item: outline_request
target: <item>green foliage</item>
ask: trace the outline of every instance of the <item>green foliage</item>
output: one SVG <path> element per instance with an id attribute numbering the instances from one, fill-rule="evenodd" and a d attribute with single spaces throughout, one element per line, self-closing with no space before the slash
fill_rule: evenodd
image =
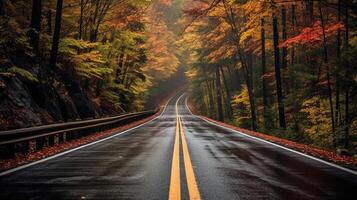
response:
<path id="1" fill-rule="evenodd" d="M 61 40 L 60 47 L 60 53 L 65 61 L 70 64 L 70 66 L 74 68 L 76 75 L 86 78 L 90 78 L 103 79 L 104 75 L 109 74 L 114 71 L 107 66 L 107 61 L 103 57 L 100 51 L 94 50 L 101 46 L 97 43 L 93 43 L 86 41 L 81 40 L 77 40 L 73 38 L 65 38 Z M 79 53 L 83 51 L 85 53 Z"/>
<path id="2" fill-rule="evenodd" d="M 76 55 L 79 53 L 77 52 L 88 50 L 94 48 L 98 46 L 98 43 L 92 43 L 88 41 L 73 39 L 75 38 L 70 38 L 66 37 L 68 38 L 62 38 L 60 42 L 60 46 L 59 49 L 60 53 L 63 53 L 67 55 Z"/>
<path id="3" fill-rule="evenodd" d="M 19 75 L 27 80 L 35 82 L 38 82 L 38 79 L 30 72 L 25 69 L 17 67 L 12 67 L 7 70 L 7 71 L 11 73 L 13 73 Z"/>

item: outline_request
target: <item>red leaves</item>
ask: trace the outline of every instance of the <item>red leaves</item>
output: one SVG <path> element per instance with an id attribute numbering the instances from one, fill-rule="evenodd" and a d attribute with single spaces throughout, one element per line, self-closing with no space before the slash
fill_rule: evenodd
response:
<path id="1" fill-rule="evenodd" d="M 12 159 L 2 160 L 0 162 L 0 170 L 6 170 L 12 168 L 42 159 L 64 151 L 80 146 L 111 135 L 134 127 L 146 122 L 156 117 L 163 111 L 163 107 L 161 107 L 159 112 L 154 115 L 144 119 L 137 121 L 133 122 L 129 124 L 112 129 L 101 132 L 95 133 L 91 135 L 74 140 L 54 145 L 50 147 L 46 147 L 38 151 L 24 155 L 19 155 Z"/>
<path id="2" fill-rule="evenodd" d="M 320 21 L 316 21 L 313 25 L 312 27 L 307 27 L 303 28 L 300 34 L 296 36 L 290 38 L 285 41 L 279 45 L 279 48 L 295 46 L 296 45 L 314 45 L 323 41 L 323 32 L 322 28 L 321 23 Z M 343 29 L 345 25 L 341 22 L 337 22 L 339 23 L 325 25 L 325 33 L 327 38 L 333 35 L 339 29 Z"/>
<path id="3" fill-rule="evenodd" d="M 255 137 L 261 138 L 268 141 L 299 151 L 304 153 L 310 155 L 332 162 L 342 164 L 357 166 L 357 159 L 352 157 L 345 156 L 339 155 L 334 152 L 332 152 L 316 148 L 308 145 L 302 144 L 285 139 L 279 138 L 261 133 L 252 131 L 250 130 L 240 128 L 230 125 L 211 119 L 207 117 L 201 116 L 204 118 L 215 123 L 225 127 L 230 128 Z"/>

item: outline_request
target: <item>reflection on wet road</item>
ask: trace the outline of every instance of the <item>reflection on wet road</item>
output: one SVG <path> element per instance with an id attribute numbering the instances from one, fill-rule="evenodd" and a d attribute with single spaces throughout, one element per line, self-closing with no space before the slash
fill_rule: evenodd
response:
<path id="1" fill-rule="evenodd" d="M 177 95 L 170 100 L 162 115 L 154 120 L 137 128 L 109 139 L 77 150 L 0 177 L 1 199 L 169 199 L 172 176 L 172 166 L 177 166 L 181 199 L 194 199 L 189 190 L 192 185 L 192 180 L 196 181 L 199 197 L 203 199 L 357 199 L 357 175 L 348 172 L 295 153 L 218 126 L 207 122 L 198 117 L 191 114 L 185 105 L 186 95 Z M 177 162 L 173 165 L 174 151 L 174 145 L 177 138 L 178 142 Z M 177 112 L 175 104 L 179 98 Z M 184 153 L 184 142 L 188 151 Z M 191 166 L 192 172 L 187 173 Z M 176 130 L 181 126 L 181 132 Z"/>

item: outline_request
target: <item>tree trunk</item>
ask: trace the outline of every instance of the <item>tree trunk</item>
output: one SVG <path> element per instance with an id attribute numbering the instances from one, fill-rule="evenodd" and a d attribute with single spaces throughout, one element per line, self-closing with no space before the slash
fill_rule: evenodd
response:
<path id="1" fill-rule="evenodd" d="M 37 53 L 38 53 L 39 47 L 39 36 L 41 28 L 41 24 L 42 6 L 42 1 L 40 0 L 33 0 L 32 3 L 32 11 L 30 27 L 31 29 L 29 33 L 30 39 L 32 46 Z"/>
<path id="2" fill-rule="evenodd" d="M 216 93 L 217 103 L 216 101 L 217 105 L 217 120 L 220 121 L 224 121 L 223 111 L 222 106 L 222 95 L 221 97 L 222 92 L 221 87 L 221 83 L 220 76 L 219 67 L 216 67 Z"/>
<path id="3" fill-rule="evenodd" d="M 287 40 L 286 23 L 286 9 L 284 6 L 281 11 L 282 15 L 282 37 L 283 41 L 286 41 Z M 288 48 L 284 47 L 282 49 L 282 69 L 287 69 L 287 49 Z"/>
<path id="4" fill-rule="evenodd" d="M 0 0 L 0 15 L 3 15 L 4 14 L 3 9 L 3 0 Z"/>
<path id="5" fill-rule="evenodd" d="M 267 88 L 268 84 L 266 78 L 263 76 L 267 73 L 266 66 L 266 58 L 265 39 L 265 34 L 264 23 L 264 19 L 261 19 L 261 54 L 262 72 L 262 86 L 263 104 L 263 112 L 264 126 L 265 128 L 269 127 L 268 120 L 269 117 L 268 112 L 268 99 Z"/>
<path id="6" fill-rule="evenodd" d="M 340 78 L 338 72 L 336 74 L 336 91 L 335 114 L 335 124 L 338 128 L 340 121 L 339 123 L 340 109 L 340 91 L 339 84 Z M 336 46 L 337 46 L 336 50 L 337 62 L 339 66 L 341 62 L 341 31 L 340 27 L 337 31 Z M 338 22 L 342 21 L 341 20 L 341 0 L 338 0 L 338 14 L 337 12 L 338 18 Z"/>
<path id="7" fill-rule="evenodd" d="M 80 0 L 80 13 L 79 24 L 79 28 L 78 39 L 82 40 L 80 39 L 82 39 L 83 31 L 83 20 L 84 4 L 84 0 Z"/>
<path id="8" fill-rule="evenodd" d="M 211 116 L 211 112 L 213 109 L 213 102 L 212 104 L 213 98 L 211 92 L 211 91 L 208 80 L 207 79 L 205 80 L 207 91 L 208 96 L 207 103 L 207 111 L 209 112 L 207 112 L 209 116 Z"/>
<path id="9" fill-rule="evenodd" d="M 292 22 L 292 34 L 295 34 L 295 27 L 297 26 L 296 13 L 296 6 L 294 3 L 292 6 L 292 20 L 291 18 Z M 293 65 L 295 60 L 295 49 L 294 45 L 291 49 L 291 65 Z"/>
<path id="10" fill-rule="evenodd" d="M 92 42 L 96 42 L 97 38 L 96 28 L 97 26 L 96 24 L 99 12 L 99 6 L 100 0 L 96 0 L 95 9 L 94 15 L 91 17 L 93 17 L 92 19 L 92 23 L 90 31 L 90 41 Z"/>
<path id="11" fill-rule="evenodd" d="M 274 54 L 275 74 L 276 80 L 277 94 L 278 106 L 279 120 L 279 124 L 281 128 L 286 129 L 285 115 L 283 99 L 282 86 L 281 80 L 280 63 L 279 49 L 278 47 L 279 43 L 279 39 L 278 24 L 277 19 L 274 15 L 273 17 L 273 30 L 274 50 Z"/>
<path id="12" fill-rule="evenodd" d="M 250 78 L 249 77 L 249 73 L 245 58 L 244 57 L 243 51 L 239 43 L 240 39 L 240 35 L 235 22 L 235 18 L 234 13 L 231 7 L 224 1 L 223 2 L 224 6 L 227 17 L 228 18 L 230 27 L 233 34 L 233 39 L 235 42 L 235 46 L 236 46 L 239 58 L 242 68 L 244 71 L 244 77 L 248 90 L 250 106 L 252 123 L 252 129 L 255 130 L 257 129 L 257 119 L 256 114 L 255 101 L 252 87 Z"/>
<path id="13" fill-rule="evenodd" d="M 57 58 L 58 54 L 59 43 L 60 39 L 61 26 L 62 12 L 63 0 L 57 0 L 56 12 L 55 25 L 53 37 L 53 39 L 51 53 L 49 65 L 50 69 L 52 69 L 56 67 Z"/>
<path id="14" fill-rule="evenodd" d="M 310 22 L 308 23 L 312 23 L 313 22 L 314 14 L 314 0 L 309 0 L 309 14 Z"/>
<path id="15" fill-rule="evenodd" d="M 227 84 L 226 77 L 225 78 L 223 67 L 220 66 L 220 68 L 222 76 L 225 89 L 226 93 L 226 98 L 227 114 L 229 119 L 231 119 L 232 115 L 232 109 L 230 101 L 231 101 L 231 95 Z"/>
<path id="16" fill-rule="evenodd" d="M 332 129 L 334 137 L 333 136 L 334 140 L 333 142 L 335 146 L 336 145 L 335 140 L 335 125 L 333 104 L 332 97 L 332 91 L 330 79 L 330 74 L 329 70 L 328 59 L 327 46 L 325 29 L 324 22 L 321 5 L 321 1 L 320 0 L 318 6 L 319 8 L 320 18 L 323 35 L 323 40 L 324 58 L 324 64 L 325 62 L 327 76 L 328 88 L 329 102 L 330 106 L 331 118 Z"/>
<path id="17" fill-rule="evenodd" d="M 49 9 L 47 13 L 47 32 L 50 36 L 52 33 L 52 11 Z"/>
<path id="18" fill-rule="evenodd" d="M 350 121 L 349 116 L 349 88 L 347 85 L 345 88 L 345 127 L 344 144 L 344 148 L 348 149 L 349 145 L 349 125 Z M 345 0 L 345 47 L 348 51 L 349 45 L 349 26 L 348 22 L 349 18 L 349 13 L 348 8 L 349 10 L 348 0 Z M 345 77 L 348 77 L 348 73 L 349 63 L 346 63 L 346 72 Z"/>

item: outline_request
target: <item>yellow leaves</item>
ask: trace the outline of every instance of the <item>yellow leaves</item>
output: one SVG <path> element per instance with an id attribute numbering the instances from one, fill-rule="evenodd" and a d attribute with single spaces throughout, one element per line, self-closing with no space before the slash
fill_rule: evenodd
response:
<path id="1" fill-rule="evenodd" d="M 250 117 L 249 100 L 248 90 L 246 85 L 242 85 L 240 92 L 232 97 L 231 103 L 234 109 L 235 114 L 234 115 L 234 120 L 235 122 L 242 126 L 247 126 L 245 125 L 249 124 Z"/>
<path id="2" fill-rule="evenodd" d="M 190 79 L 195 78 L 198 74 L 198 70 L 196 69 L 190 69 L 185 72 L 186 77 Z"/>
<path id="3" fill-rule="evenodd" d="M 212 64 L 218 62 L 223 59 L 228 59 L 232 57 L 235 53 L 236 52 L 236 48 L 233 46 L 220 46 L 219 48 L 212 51 L 206 56 L 204 57 L 208 62 Z"/>
<path id="4" fill-rule="evenodd" d="M 104 74 L 108 74 L 112 72 L 112 69 L 109 68 L 104 66 L 104 62 L 105 63 L 102 59 L 101 54 L 98 53 L 100 52 L 93 52 L 80 54 L 73 57 L 74 64 L 74 68 L 77 75 L 82 76 L 88 78 L 93 78 L 102 79 Z"/>
<path id="5" fill-rule="evenodd" d="M 242 105 L 245 106 L 249 105 L 249 99 L 248 90 L 246 85 L 242 85 L 242 88 L 238 94 L 233 96 L 231 102 L 233 106 L 238 106 Z"/>
<path id="6" fill-rule="evenodd" d="M 332 139 L 331 135 L 331 123 L 330 118 L 329 105 L 328 100 L 324 99 L 320 99 L 320 97 L 316 96 L 313 97 L 309 99 L 308 99 L 303 102 L 301 112 L 305 114 L 308 122 L 309 124 L 304 129 L 305 133 L 311 138 L 315 141 L 320 141 L 322 145 L 323 144 L 331 144 Z"/>

